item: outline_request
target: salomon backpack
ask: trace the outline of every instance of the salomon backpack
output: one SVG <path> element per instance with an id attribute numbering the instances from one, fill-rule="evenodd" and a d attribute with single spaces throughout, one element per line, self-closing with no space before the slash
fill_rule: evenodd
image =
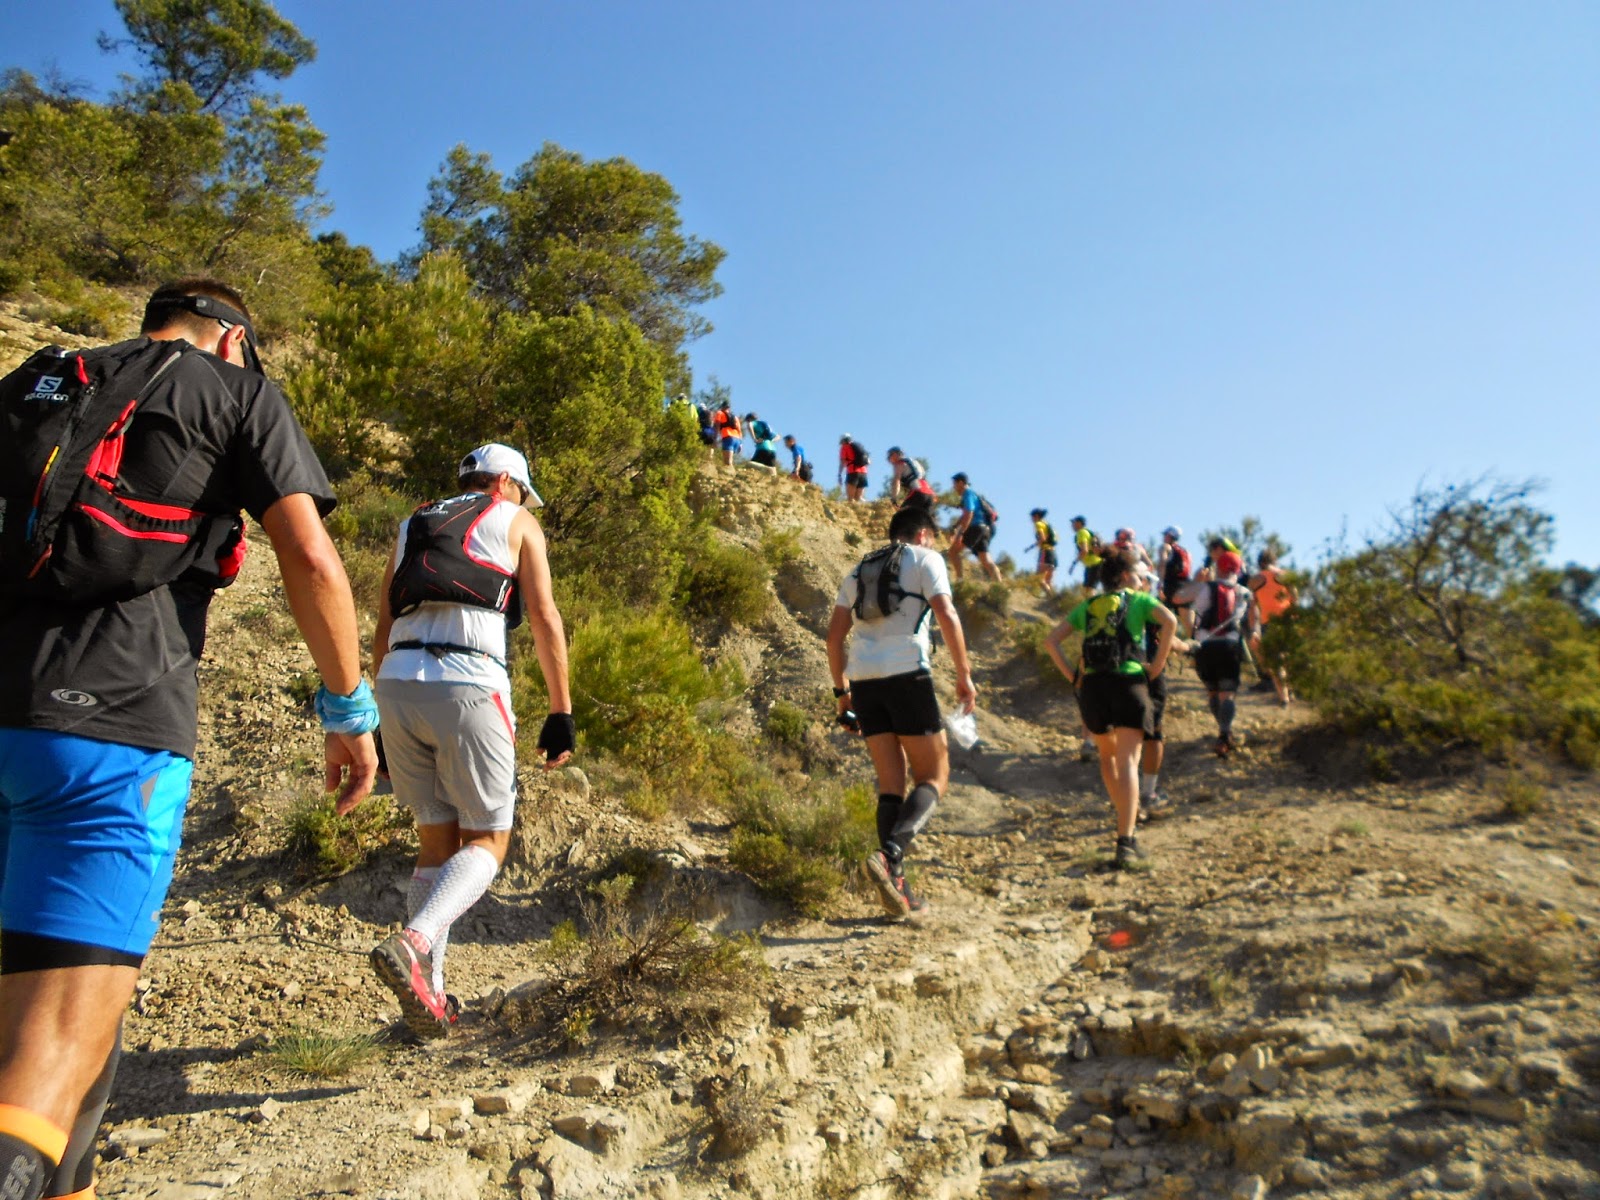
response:
<path id="1" fill-rule="evenodd" d="M 1128 627 L 1128 593 L 1121 590 L 1092 597 L 1087 603 L 1082 650 L 1082 664 L 1090 672 L 1100 674 L 1116 674 L 1128 662 L 1144 662 L 1141 650 Z"/>
<path id="2" fill-rule="evenodd" d="M 515 574 L 473 557 L 467 545 L 476 526 L 499 501 L 488 493 L 472 493 L 422 505 L 409 517 L 401 560 L 394 573 L 389 592 L 390 612 L 397 617 L 407 615 L 425 602 L 450 603 L 485 608 L 506 615 L 508 630 L 521 623 L 522 615 Z"/>
<path id="3" fill-rule="evenodd" d="M 131 495 L 120 477 L 126 436 L 152 386 L 187 353 L 202 353 L 185 342 L 140 339 L 101 350 L 74 352 L 55 347 L 40 350 L 0 381 L 0 598 L 94 605 L 126 600 L 180 580 L 217 588 L 231 583 L 244 558 L 244 523 L 237 513 L 213 514 Z"/>
<path id="4" fill-rule="evenodd" d="M 852 458 L 851 470 L 856 472 L 863 471 L 870 463 L 870 457 L 866 448 L 859 441 L 851 440 L 848 444 Z"/>

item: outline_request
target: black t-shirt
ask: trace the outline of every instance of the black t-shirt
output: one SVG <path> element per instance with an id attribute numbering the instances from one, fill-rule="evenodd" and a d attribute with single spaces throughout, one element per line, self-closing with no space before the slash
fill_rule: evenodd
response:
<path id="1" fill-rule="evenodd" d="M 197 665 L 203 646 L 211 588 L 175 583 L 126 601 L 88 608 L 22 604 L 0 612 L 0 726 L 49 729 L 149 749 L 164 749 L 193 759 L 197 733 Z M 290 494 L 309 493 L 324 516 L 335 506 L 329 481 L 282 393 L 264 377 L 202 352 L 188 352 L 159 379 L 138 406 L 126 434 L 119 487 L 135 498 L 216 513 L 248 512 L 257 522 L 275 502 Z"/>

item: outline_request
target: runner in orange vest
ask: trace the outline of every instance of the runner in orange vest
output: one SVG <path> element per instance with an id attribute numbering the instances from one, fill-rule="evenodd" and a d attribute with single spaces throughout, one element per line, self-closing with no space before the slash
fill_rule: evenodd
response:
<path id="1" fill-rule="evenodd" d="M 1282 569 L 1276 565 L 1276 555 L 1271 550 L 1262 550 L 1258 557 L 1258 572 L 1249 578 L 1247 585 L 1255 598 L 1258 615 L 1258 625 L 1250 640 L 1251 650 L 1281 704 L 1286 707 L 1292 702 L 1286 670 L 1281 662 L 1269 663 L 1263 652 L 1262 643 L 1262 631 L 1269 621 L 1287 612 L 1296 602 L 1296 593 L 1284 580 Z"/>

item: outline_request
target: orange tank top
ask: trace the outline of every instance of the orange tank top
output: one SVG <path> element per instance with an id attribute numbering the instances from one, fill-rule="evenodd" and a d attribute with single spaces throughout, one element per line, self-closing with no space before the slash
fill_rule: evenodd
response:
<path id="1" fill-rule="evenodd" d="M 1280 579 L 1280 568 L 1272 567 L 1260 573 L 1264 581 L 1253 590 L 1256 599 L 1261 621 L 1265 622 L 1286 611 L 1292 604 L 1292 594 Z"/>

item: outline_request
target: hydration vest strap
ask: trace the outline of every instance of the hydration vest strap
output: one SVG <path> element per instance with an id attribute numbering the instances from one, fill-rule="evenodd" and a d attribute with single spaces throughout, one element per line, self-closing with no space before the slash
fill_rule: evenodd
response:
<path id="1" fill-rule="evenodd" d="M 505 669 L 507 664 L 497 657 L 481 649 L 453 643 L 424 642 L 419 640 L 410 640 L 393 644 L 390 650 L 423 650 L 440 659 L 447 653 L 460 653 L 484 657 L 489 659 Z"/>

